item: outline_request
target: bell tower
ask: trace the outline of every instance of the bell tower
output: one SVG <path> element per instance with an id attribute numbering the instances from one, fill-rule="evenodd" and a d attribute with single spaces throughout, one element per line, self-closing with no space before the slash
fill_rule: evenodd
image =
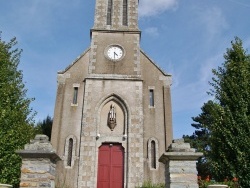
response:
<path id="1" fill-rule="evenodd" d="M 108 75 L 112 74 L 117 75 L 129 75 L 135 77 L 140 77 L 141 73 L 140 66 L 140 44 L 139 46 L 140 38 L 140 32 L 138 28 L 138 0 L 97 0 L 96 3 L 94 27 L 91 30 L 91 49 L 89 70 L 89 74 L 93 75 L 104 74 Z"/>
<path id="2" fill-rule="evenodd" d="M 130 31 L 138 31 L 138 0 L 97 0 L 96 2 L 95 13 L 94 30 L 111 30 Z"/>

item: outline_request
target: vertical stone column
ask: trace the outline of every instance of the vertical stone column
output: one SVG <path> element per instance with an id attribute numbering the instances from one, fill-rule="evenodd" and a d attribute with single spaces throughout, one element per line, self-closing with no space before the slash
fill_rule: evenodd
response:
<path id="1" fill-rule="evenodd" d="M 168 152 L 166 152 L 160 157 L 159 161 L 165 164 L 166 187 L 167 188 L 198 188 L 197 177 L 196 163 L 197 159 L 203 155 L 203 153 L 197 152 L 195 152 L 195 149 L 191 148 L 189 143 L 184 143 L 184 139 L 179 139 L 173 141 L 168 150 Z"/>
<path id="2" fill-rule="evenodd" d="M 54 188 L 55 186 L 55 172 L 56 162 L 60 159 L 55 152 L 51 145 L 47 136 L 45 135 L 36 135 L 35 139 L 30 142 L 30 144 L 26 144 L 24 150 L 20 150 L 16 152 L 22 157 L 21 177 L 20 182 L 20 187 L 31 188 L 36 188 L 40 187 L 49 188 Z"/>

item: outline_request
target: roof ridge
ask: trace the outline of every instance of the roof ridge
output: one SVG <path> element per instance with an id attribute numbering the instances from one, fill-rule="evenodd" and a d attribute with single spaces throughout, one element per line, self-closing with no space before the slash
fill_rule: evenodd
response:
<path id="1" fill-rule="evenodd" d="M 90 47 L 88 48 L 81 54 L 72 62 L 71 63 L 70 65 L 69 65 L 63 70 L 57 72 L 58 74 L 62 74 L 66 72 L 68 70 L 82 57 L 90 50 Z"/>
<path id="2" fill-rule="evenodd" d="M 141 48 L 140 50 L 142 54 L 144 54 L 147 59 L 148 57 L 148 60 L 152 62 L 155 67 L 159 70 L 166 76 L 172 76 L 172 75 L 167 73 L 156 63 L 155 62 L 155 61 L 150 58 Z"/>

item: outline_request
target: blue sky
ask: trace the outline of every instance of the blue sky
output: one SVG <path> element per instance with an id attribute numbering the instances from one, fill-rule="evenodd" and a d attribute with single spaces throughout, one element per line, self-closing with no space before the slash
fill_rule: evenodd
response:
<path id="1" fill-rule="evenodd" d="M 139 17 L 139 26 L 142 32 L 141 47 L 160 67 L 173 76 L 172 95 L 172 102 L 174 137 L 179 139 L 184 134 L 191 134 L 195 131 L 191 126 L 192 121 L 191 117 L 198 116 L 201 106 L 210 98 L 206 93 L 209 89 L 208 81 L 212 78 L 211 69 L 216 68 L 224 62 L 223 55 L 236 35 L 241 38 L 246 49 L 250 48 L 250 0 L 140 0 Z M 0 0 L 0 31 L 2 31 L 2 40 L 7 41 L 15 36 L 19 42 L 18 47 L 24 50 L 22 55 L 20 67 L 23 71 L 25 84 L 28 91 L 28 96 L 36 98 L 31 107 L 38 113 L 35 120 L 43 120 L 48 114 L 53 116 L 57 84 L 56 81 L 57 71 L 64 69 L 80 55 L 90 44 L 90 29 L 93 25 L 95 0 Z"/>

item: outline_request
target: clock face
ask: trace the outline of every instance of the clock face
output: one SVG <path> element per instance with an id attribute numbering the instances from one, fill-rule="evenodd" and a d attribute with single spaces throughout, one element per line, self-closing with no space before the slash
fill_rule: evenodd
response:
<path id="1" fill-rule="evenodd" d="M 106 52 L 107 57 L 112 60 L 117 61 L 121 59 L 124 55 L 124 51 L 123 48 L 117 45 L 112 45 L 110 46 L 109 46 Z"/>

